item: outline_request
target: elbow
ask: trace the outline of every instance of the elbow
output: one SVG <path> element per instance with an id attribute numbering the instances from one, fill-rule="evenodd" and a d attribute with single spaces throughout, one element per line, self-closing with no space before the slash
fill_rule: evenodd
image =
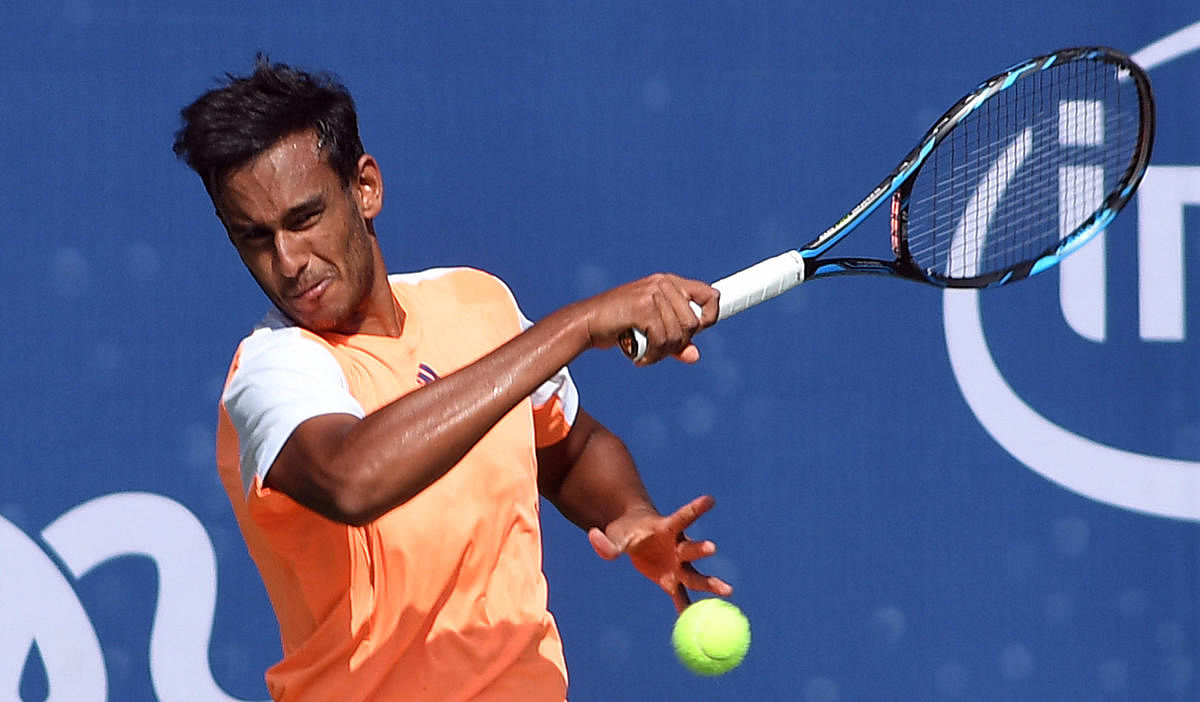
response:
<path id="1" fill-rule="evenodd" d="M 322 513 L 326 517 L 340 523 L 356 527 L 365 526 L 384 514 L 391 506 L 380 501 L 378 491 L 364 481 L 343 480 L 327 489 L 327 501 Z"/>
<path id="2" fill-rule="evenodd" d="M 352 469 L 344 466 L 325 473 L 325 483 L 321 491 L 324 496 L 325 508 L 322 512 L 327 517 L 343 524 L 359 527 L 369 524 L 393 509 L 403 505 L 420 493 L 444 471 L 437 471 L 433 476 L 417 480 L 396 480 L 395 471 L 386 464 L 376 464 L 370 461 L 356 464 Z"/>
<path id="3" fill-rule="evenodd" d="M 303 506 L 335 522 L 357 527 L 366 525 L 414 497 L 444 471 L 426 471 L 415 475 L 397 469 L 396 462 L 375 461 L 359 456 L 339 456 L 317 460 L 308 460 L 301 462 L 277 462 L 267 474 L 266 485 L 284 493 Z"/>
<path id="4" fill-rule="evenodd" d="M 353 505 L 342 505 L 338 504 L 333 506 L 331 510 L 325 512 L 324 516 L 338 523 L 353 527 L 362 527 L 367 525 L 374 521 L 380 515 L 370 510 L 358 508 Z"/>
<path id="5" fill-rule="evenodd" d="M 370 523 L 386 512 L 390 506 L 383 498 L 382 491 L 367 471 L 360 468 L 352 469 L 335 464 L 313 465 L 300 480 L 288 480 L 286 487 L 281 480 L 277 486 L 298 502 L 328 519 L 346 525 L 360 527 Z M 269 472 L 268 481 L 272 477 Z"/>

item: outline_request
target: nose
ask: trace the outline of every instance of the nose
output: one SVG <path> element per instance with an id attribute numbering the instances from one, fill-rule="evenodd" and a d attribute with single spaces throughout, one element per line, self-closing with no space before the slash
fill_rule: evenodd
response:
<path id="1" fill-rule="evenodd" d="M 296 278 L 304 268 L 308 261 L 309 255 L 308 247 L 301 233 L 283 230 L 276 233 L 274 245 L 275 257 L 280 275 L 287 278 Z"/>

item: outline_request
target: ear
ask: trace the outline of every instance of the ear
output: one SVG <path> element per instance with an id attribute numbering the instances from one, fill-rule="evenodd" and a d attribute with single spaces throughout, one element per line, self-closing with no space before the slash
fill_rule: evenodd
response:
<path id="1" fill-rule="evenodd" d="M 364 154 L 358 161 L 354 190 L 362 216 L 368 220 L 374 219 L 382 209 L 383 201 L 383 186 L 381 173 L 378 164 L 374 158 L 368 154 Z"/>

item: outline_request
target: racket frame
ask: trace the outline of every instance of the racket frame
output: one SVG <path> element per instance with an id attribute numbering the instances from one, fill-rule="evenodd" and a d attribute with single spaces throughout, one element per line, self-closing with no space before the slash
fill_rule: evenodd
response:
<path id="1" fill-rule="evenodd" d="M 942 287 L 983 288 L 1005 285 L 1049 269 L 1106 228 L 1131 198 L 1140 183 L 1150 162 L 1155 129 L 1155 107 L 1149 77 L 1128 56 L 1106 46 L 1067 48 L 1039 56 L 1014 65 L 979 84 L 936 120 L 920 141 L 870 193 L 832 225 L 805 246 L 768 258 L 711 284 L 721 293 L 718 321 L 779 295 L 809 279 L 854 274 L 888 275 Z M 921 269 L 913 260 L 908 249 L 908 200 L 917 174 L 937 145 L 986 101 L 1032 74 L 1079 60 L 1101 61 L 1118 67 L 1118 80 L 1133 80 L 1139 97 L 1139 130 L 1133 155 L 1116 187 L 1105 196 L 1100 206 L 1073 231 L 1036 256 L 1007 269 L 969 277 L 954 278 Z M 890 219 L 893 260 L 848 257 L 820 258 L 864 221 L 887 199 L 891 198 Z M 622 336 L 618 344 L 635 362 L 643 356 L 648 341 L 640 330 L 633 329 Z"/>
<path id="2" fill-rule="evenodd" d="M 930 128 L 918 144 L 872 192 L 832 226 L 798 251 L 806 262 L 805 279 L 850 274 L 879 274 L 896 276 L 941 287 L 983 288 L 1009 284 L 1048 269 L 1107 227 L 1136 191 L 1149 164 L 1155 131 L 1155 110 L 1152 90 L 1147 74 L 1126 55 L 1109 47 L 1093 46 L 1063 49 L 1023 61 L 984 81 L 943 114 Z M 1008 269 L 970 277 L 954 278 L 923 270 L 912 260 L 907 247 L 908 198 L 919 171 L 935 148 L 960 124 L 989 99 L 1032 74 L 1079 60 L 1100 61 L 1114 65 L 1121 71 L 1119 80 L 1133 80 L 1139 96 L 1139 130 L 1133 154 L 1116 187 L 1106 195 L 1099 207 L 1074 230 L 1034 257 Z M 890 196 L 891 200 L 890 224 L 893 252 L 897 257 L 892 261 L 864 258 L 816 259 L 840 241 L 869 216 Z"/>

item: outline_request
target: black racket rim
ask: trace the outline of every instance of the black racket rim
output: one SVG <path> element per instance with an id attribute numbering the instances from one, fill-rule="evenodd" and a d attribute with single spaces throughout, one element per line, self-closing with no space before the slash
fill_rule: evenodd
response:
<path id="1" fill-rule="evenodd" d="M 1125 54 L 1109 47 L 1094 46 L 1068 48 L 1038 56 L 1018 64 L 984 81 L 943 114 L 880 187 L 887 192 L 880 192 L 877 197 L 892 196 L 891 218 L 892 240 L 896 260 L 885 268 L 892 273 L 943 287 L 980 288 L 1009 284 L 1050 268 L 1106 228 L 1133 196 L 1148 167 L 1153 147 L 1155 128 L 1155 110 L 1152 87 L 1146 72 Z M 920 169 L 934 149 L 983 103 L 1027 77 L 1056 66 L 1060 66 L 1075 61 L 1098 61 L 1116 66 L 1134 81 L 1138 97 L 1138 133 L 1131 156 L 1122 175 L 1090 215 L 1071 232 L 1035 255 L 1006 268 L 968 277 L 954 277 L 923 269 L 915 262 L 908 248 L 908 198 Z M 847 267 L 846 273 L 869 269 L 861 265 Z M 836 260 L 820 263 L 826 268 L 840 266 Z"/>

